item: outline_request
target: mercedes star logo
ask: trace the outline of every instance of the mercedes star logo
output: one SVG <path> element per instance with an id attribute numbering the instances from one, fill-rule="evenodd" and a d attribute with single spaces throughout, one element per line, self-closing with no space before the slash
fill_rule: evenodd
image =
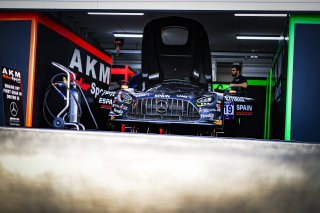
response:
<path id="1" fill-rule="evenodd" d="M 11 102 L 10 105 L 10 111 L 12 116 L 16 116 L 18 113 L 18 108 L 16 103 L 15 102 Z"/>
<path id="2" fill-rule="evenodd" d="M 156 111 L 161 114 L 165 113 L 167 112 L 168 104 L 165 100 L 160 100 L 156 102 Z"/>

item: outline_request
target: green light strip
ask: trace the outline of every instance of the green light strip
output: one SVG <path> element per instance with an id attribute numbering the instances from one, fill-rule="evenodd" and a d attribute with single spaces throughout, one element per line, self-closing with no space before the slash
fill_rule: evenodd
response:
<path id="1" fill-rule="evenodd" d="M 292 18 L 294 22 L 294 24 L 320 24 L 320 16 L 308 15 L 293 15 Z M 290 19 L 291 21 L 291 18 Z"/>
<path id="2" fill-rule="evenodd" d="M 268 139 L 267 136 L 268 126 L 267 122 L 268 114 L 268 97 L 269 91 L 268 93 L 269 87 L 268 83 L 266 86 L 266 93 L 265 108 L 265 112 L 264 127 L 264 139 Z M 269 78 L 269 76 L 268 76 L 266 81 L 269 82 L 268 80 Z"/>
<path id="3" fill-rule="evenodd" d="M 222 89 L 224 90 L 228 88 L 229 84 L 225 83 L 219 84 L 220 83 L 214 84 L 216 83 L 212 84 L 212 89 L 215 89 L 219 86 L 217 85 L 221 85 L 224 87 Z"/>
<path id="4" fill-rule="evenodd" d="M 291 138 L 291 121 L 292 101 L 292 93 L 293 73 L 293 67 L 294 47 L 294 41 L 295 21 L 295 17 L 291 17 L 290 19 L 289 26 L 289 35 L 288 54 L 288 59 L 287 76 L 287 80 L 286 99 L 286 105 L 285 124 L 285 140 L 290 140 Z"/>
<path id="5" fill-rule="evenodd" d="M 248 79 L 247 82 L 249 86 L 267 86 L 267 80 L 258 80 Z M 212 87 L 214 90 L 218 85 L 222 85 L 223 87 L 223 89 L 228 89 L 226 88 L 230 85 L 228 83 L 224 83 L 220 84 L 218 83 L 214 83 L 213 82 Z"/>
<path id="6" fill-rule="evenodd" d="M 270 124 L 271 114 L 271 100 L 272 94 L 273 78 L 273 73 L 271 68 L 269 75 L 269 87 L 268 102 L 268 121 L 267 125 L 268 123 L 267 134 L 267 139 L 270 139 L 270 126 L 271 122 Z"/>
<path id="7" fill-rule="evenodd" d="M 267 84 L 267 80 L 254 80 L 248 79 L 247 82 L 249 86 L 266 86 Z"/>

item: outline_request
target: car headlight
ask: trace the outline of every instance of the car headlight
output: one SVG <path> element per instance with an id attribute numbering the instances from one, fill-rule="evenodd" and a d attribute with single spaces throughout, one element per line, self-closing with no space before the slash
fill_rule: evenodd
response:
<path id="1" fill-rule="evenodd" d="M 202 97 L 204 98 L 199 98 L 196 102 L 196 103 L 198 106 L 202 106 L 211 104 L 214 100 L 214 98 L 212 97 Z"/>
<path id="2" fill-rule="evenodd" d="M 117 100 L 122 103 L 123 102 L 127 104 L 131 104 L 133 99 L 132 98 L 130 94 L 130 93 L 125 92 L 125 91 L 122 90 L 118 92 L 117 96 Z"/>

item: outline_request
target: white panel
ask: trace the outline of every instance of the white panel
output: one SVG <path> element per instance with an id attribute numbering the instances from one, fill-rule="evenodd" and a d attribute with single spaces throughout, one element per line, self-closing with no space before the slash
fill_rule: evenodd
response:
<path id="1" fill-rule="evenodd" d="M 320 0 L 308 0 L 308 2 L 304 2 L 300 0 L 283 0 L 279 1 L 253 0 L 202 0 L 198 1 L 184 0 L 175 0 L 169 1 L 151 0 L 147 1 L 143 0 L 138 1 L 134 0 L 60 0 L 35 0 L 31 1 L 25 0 L 0 0 L 0 8 L 23 8 L 46 9 L 88 9 L 99 10 L 103 9 L 108 10 L 116 9 L 125 10 L 233 10 L 237 11 L 237 10 L 272 11 L 320 11 Z"/>
<path id="2" fill-rule="evenodd" d="M 217 72 L 216 81 L 221 82 L 231 82 L 233 78 L 232 79 L 231 70 L 232 63 L 217 63 Z"/>
<path id="3" fill-rule="evenodd" d="M 213 82 L 216 81 L 217 77 L 217 65 L 215 61 L 213 59 L 212 61 L 212 80 Z"/>
<path id="4" fill-rule="evenodd" d="M 268 77 L 269 72 L 271 68 L 272 64 L 243 64 L 242 69 L 242 73 L 244 76 L 253 77 Z"/>

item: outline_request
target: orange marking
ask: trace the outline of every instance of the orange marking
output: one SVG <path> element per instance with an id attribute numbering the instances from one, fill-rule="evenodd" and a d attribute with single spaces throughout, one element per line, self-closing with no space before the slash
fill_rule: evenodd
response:
<path id="1" fill-rule="evenodd" d="M 36 55 L 36 51 L 38 28 L 38 20 L 36 16 L 32 19 L 31 24 L 30 44 L 29 61 L 28 82 L 27 96 L 26 111 L 26 121 L 25 126 L 28 127 L 32 127 L 33 110 L 34 92 L 34 83 L 35 75 Z"/>

